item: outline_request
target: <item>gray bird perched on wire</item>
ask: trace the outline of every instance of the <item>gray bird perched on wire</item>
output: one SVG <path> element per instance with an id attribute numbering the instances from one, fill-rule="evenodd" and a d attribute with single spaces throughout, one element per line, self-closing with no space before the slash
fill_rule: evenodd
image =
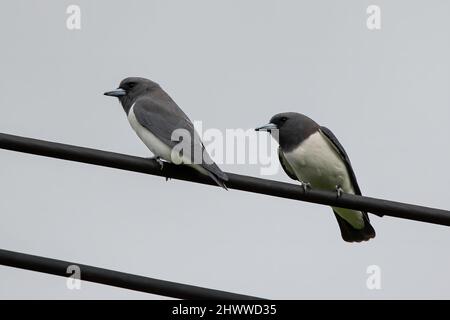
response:
<path id="1" fill-rule="evenodd" d="M 162 88 L 156 83 L 148 79 L 136 77 L 130 77 L 121 81 L 118 89 L 103 93 L 108 96 L 117 97 L 122 105 L 131 126 L 139 137 L 154 155 L 154 159 L 163 167 L 163 160 L 177 164 L 185 164 L 210 177 L 218 185 L 226 189 L 225 183 L 229 177 L 215 164 L 206 151 L 190 119 Z"/>
<path id="2" fill-rule="evenodd" d="M 340 197 L 343 192 L 351 194 L 362 195 L 359 187 L 347 153 L 334 134 L 328 128 L 321 126 L 305 115 L 293 112 L 287 112 L 274 115 L 268 124 L 255 129 L 259 131 L 268 131 L 279 144 L 278 154 L 281 165 L 288 176 L 295 180 L 299 180 L 305 191 L 310 187 L 325 190 L 335 190 Z M 333 211 L 338 222 L 343 240 L 350 242 L 357 242 L 366 241 L 375 237 L 375 231 L 371 224 L 367 213 L 362 211 L 333 207 Z"/>

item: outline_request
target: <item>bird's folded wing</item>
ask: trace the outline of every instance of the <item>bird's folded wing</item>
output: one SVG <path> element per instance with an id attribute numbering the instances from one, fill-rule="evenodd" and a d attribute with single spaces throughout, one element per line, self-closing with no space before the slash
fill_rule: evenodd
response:
<path id="1" fill-rule="evenodd" d="M 293 169 L 285 157 L 280 147 L 278 149 L 278 155 L 280 163 L 282 167 L 286 173 L 290 178 L 294 180 L 298 180 L 298 178 L 295 173 Z"/>
<path id="2" fill-rule="evenodd" d="M 172 136 L 176 130 L 184 129 L 189 133 L 192 141 L 191 143 L 194 143 L 194 138 L 196 135 L 193 124 L 184 114 L 178 106 L 171 106 L 166 103 L 166 101 L 158 101 L 150 98 L 144 97 L 136 100 L 135 104 L 133 106 L 133 111 L 138 122 L 164 143 L 172 148 L 180 141 L 173 140 Z"/>
<path id="3" fill-rule="evenodd" d="M 321 126 L 320 130 L 328 140 L 335 148 L 340 155 L 343 160 L 345 164 L 351 180 L 352 185 L 354 189 L 356 195 L 362 195 L 360 188 L 357 181 L 356 176 L 354 172 L 349 158 L 345 150 L 331 130 L 325 127 Z M 369 222 L 369 218 L 366 212 L 362 212 L 365 219 Z M 376 213 L 375 214 L 381 217 L 384 215 Z"/>
<path id="4" fill-rule="evenodd" d="M 228 180 L 227 176 L 212 160 L 207 153 L 203 144 L 192 123 L 184 113 L 172 100 L 168 101 L 167 100 L 159 101 L 144 97 L 137 100 L 132 108 L 138 122 L 165 144 L 172 148 L 181 142 L 176 140 L 181 137 L 182 141 L 188 132 L 190 140 L 190 148 L 183 149 L 183 157 L 190 159 L 191 163 L 198 164 L 205 169 L 223 180 Z M 180 134 L 176 133 L 176 130 L 185 130 L 185 132 L 180 132 Z"/>
<path id="5" fill-rule="evenodd" d="M 355 194 L 360 195 L 361 195 L 361 191 L 358 184 L 355 173 L 354 172 L 349 158 L 345 150 L 331 130 L 325 127 L 321 126 L 320 130 L 325 136 L 328 140 L 335 148 L 341 157 L 345 164 L 351 180 L 353 188 L 354 188 Z"/>

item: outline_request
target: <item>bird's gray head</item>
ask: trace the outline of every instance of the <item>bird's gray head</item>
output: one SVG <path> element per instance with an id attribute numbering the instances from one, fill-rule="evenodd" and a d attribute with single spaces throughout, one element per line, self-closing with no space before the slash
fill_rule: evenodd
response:
<path id="1" fill-rule="evenodd" d="M 308 117 L 302 114 L 294 112 L 287 112 L 283 113 L 280 113 L 273 116 L 268 124 L 254 129 L 257 131 L 268 131 L 278 142 L 283 151 L 289 151 L 293 149 L 312 134 L 319 129 L 319 125 Z"/>
<path id="2" fill-rule="evenodd" d="M 104 93 L 104 95 L 116 97 L 118 98 L 127 114 L 132 105 L 136 99 L 138 97 L 145 94 L 149 94 L 158 88 L 160 88 L 158 84 L 148 79 L 139 77 L 129 77 L 122 80 L 118 88 L 114 90 L 110 91 Z"/>

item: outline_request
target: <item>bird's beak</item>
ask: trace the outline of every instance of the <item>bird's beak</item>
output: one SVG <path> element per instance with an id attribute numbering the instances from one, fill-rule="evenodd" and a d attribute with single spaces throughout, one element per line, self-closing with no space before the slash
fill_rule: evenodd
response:
<path id="1" fill-rule="evenodd" d="M 268 123 L 268 124 L 255 128 L 255 131 L 266 131 L 270 132 L 272 130 L 278 129 L 278 128 L 275 124 L 271 123 Z"/>
<path id="2" fill-rule="evenodd" d="M 104 93 L 104 95 L 108 96 L 119 97 L 124 96 L 126 95 L 126 91 L 125 90 L 121 88 L 117 88 L 117 89 L 107 92 Z"/>

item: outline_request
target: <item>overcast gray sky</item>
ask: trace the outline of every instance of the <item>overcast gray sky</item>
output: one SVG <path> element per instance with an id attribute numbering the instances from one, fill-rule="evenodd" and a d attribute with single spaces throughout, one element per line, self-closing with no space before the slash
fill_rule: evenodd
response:
<path id="1" fill-rule="evenodd" d="M 298 111 L 331 128 L 348 151 L 364 195 L 449 209 L 450 173 L 450 89 L 450 2 L 444 0 L 422 1 L 206 1 L 39 1 L 5 1 L 0 12 L 1 65 L 0 132 L 142 156 L 151 155 L 131 129 L 118 102 L 101 94 L 114 87 L 126 76 L 143 76 L 159 82 L 193 120 L 202 120 L 204 128 L 251 128 L 266 123 L 275 112 Z M 1 248 L 98 266 L 153 277 L 269 298 L 450 298 L 450 228 L 388 217 L 371 217 L 378 237 L 364 244 L 347 244 L 341 239 L 335 219 L 329 207 L 205 186 L 134 173 L 0 150 L 0 238 Z M 64 278 L 0 266 L 0 298 L 51 298 L 74 299 L 107 298 L 160 298 L 150 295 L 84 282 L 80 290 L 68 290 Z M 366 28 L 366 9 L 371 3 L 381 6 L 381 30 L 371 31 Z M 66 29 L 66 7 L 72 3 L 81 7 L 81 30 Z M 368 290 L 366 267 L 377 264 L 381 270 L 381 290 Z M 259 165 L 220 165 L 224 170 L 258 176 Z M 271 179 L 291 181 L 282 171 Z"/>

